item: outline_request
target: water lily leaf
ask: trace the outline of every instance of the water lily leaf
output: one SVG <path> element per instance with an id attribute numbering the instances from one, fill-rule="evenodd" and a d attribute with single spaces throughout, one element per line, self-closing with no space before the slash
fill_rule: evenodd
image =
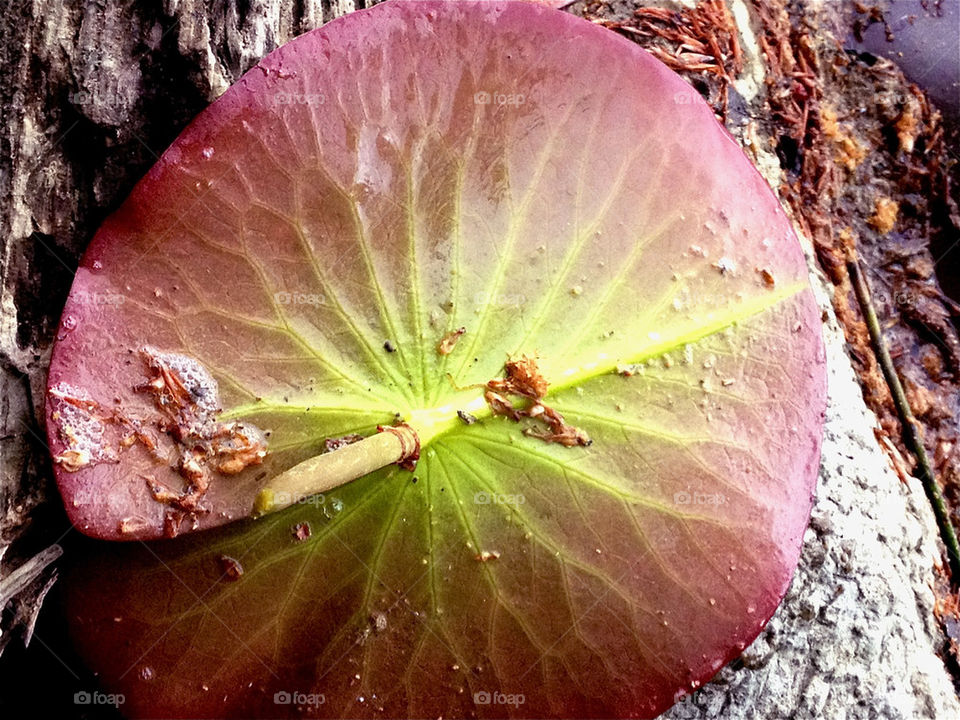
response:
<path id="1" fill-rule="evenodd" d="M 600 27 L 536 4 L 413 2 L 378 5 L 302 36 L 267 57 L 190 125 L 96 236 L 77 274 L 51 364 L 48 423 L 57 476 L 71 518 L 85 533 L 102 538 L 147 539 L 180 532 L 176 540 L 103 545 L 70 579 L 69 613 L 79 649 L 132 717 L 273 717 L 654 716 L 708 678 L 756 636 L 784 593 L 798 558 L 818 465 L 826 382 L 818 316 L 800 246 L 769 188 L 689 86 L 633 44 Z M 424 451 L 414 472 L 393 465 L 277 514 L 193 534 L 248 514 L 258 489 L 335 438 L 368 433 L 400 416 L 418 431 Z M 531 384 L 548 384 L 516 421 L 487 398 L 524 358 L 536 358 Z"/>

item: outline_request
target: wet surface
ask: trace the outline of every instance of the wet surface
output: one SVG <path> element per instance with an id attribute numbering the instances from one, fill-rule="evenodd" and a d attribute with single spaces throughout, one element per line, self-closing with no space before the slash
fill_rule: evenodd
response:
<path id="1" fill-rule="evenodd" d="M 852 34 L 846 40 L 846 47 L 889 59 L 901 68 L 908 80 L 921 86 L 938 108 L 955 121 L 960 113 L 960 0 L 888 0 L 877 5 L 884 11 L 885 22 L 871 18 L 870 13 L 857 13 Z"/>
<path id="2" fill-rule="evenodd" d="M 860 5 L 860 9 L 854 9 L 851 32 L 845 42 L 846 49 L 857 51 L 865 62 L 870 63 L 872 57 L 889 59 L 899 67 L 909 81 L 917 84 L 943 115 L 944 152 L 954 165 L 947 173 L 954 188 L 960 183 L 960 0 L 887 0 L 872 6 Z M 930 248 L 939 282 L 945 293 L 954 300 L 960 300 L 960 231 L 945 235 L 933 235 L 930 239 Z"/>

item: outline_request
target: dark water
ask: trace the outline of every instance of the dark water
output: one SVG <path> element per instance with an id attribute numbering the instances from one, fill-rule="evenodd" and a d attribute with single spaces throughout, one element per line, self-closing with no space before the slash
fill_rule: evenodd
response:
<path id="1" fill-rule="evenodd" d="M 893 41 L 888 40 L 886 28 L 880 23 L 872 23 L 862 32 L 862 43 L 851 35 L 847 47 L 889 59 L 898 64 L 908 79 L 923 88 L 941 111 L 955 123 L 960 113 L 960 0 L 887 0 L 878 6 L 886 9 L 885 16 Z"/>
<path id="2" fill-rule="evenodd" d="M 943 115 L 947 151 L 956 163 L 952 172 L 954 201 L 960 202 L 960 84 L 960 0 L 882 0 L 878 4 L 884 11 L 885 23 L 873 22 L 863 30 L 859 39 L 853 31 L 846 41 L 847 48 L 889 59 L 897 64 L 909 80 L 923 89 Z M 936 262 L 937 277 L 944 292 L 955 300 L 960 301 L 960 234 L 955 228 L 931 238 L 931 251 Z M 867 15 L 858 14 L 854 17 L 866 22 Z M 852 6 L 854 0 L 844 0 Z"/>

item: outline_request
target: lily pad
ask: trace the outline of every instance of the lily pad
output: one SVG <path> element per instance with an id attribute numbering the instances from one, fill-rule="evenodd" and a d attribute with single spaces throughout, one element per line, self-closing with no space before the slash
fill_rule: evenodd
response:
<path id="1" fill-rule="evenodd" d="M 155 543 L 104 544 L 69 579 L 69 616 L 79 650 L 131 717 L 275 717 L 654 716 L 706 680 L 756 636 L 781 599 L 795 567 L 818 468 L 826 380 L 818 317 L 798 241 L 770 189 L 692 89 L 640 48 L 602 28 L 534 3 L 408 1 L 380 4 L 300 37 L 268 56 L 194 121 L 96 235 L 77 273 L 51 363 L 46 419 L 60 488 L 73 523 L 94 537 L 131 540 L 187 535 Z M 368 435 L 400 418 L 418 432 L 423 452 L 414 472 L 393 465 L 260 520 L 243 520 L 270 479 L 351 434 Z M 585 437 L 583 442 L 550 442 L 540 418 L 503 416 L 485 396 L 508 362 L 532 357 L 547 391 L 538 401 Z M 192 487 L 193 460 L 205 487 L 175 519 L 159 488 L 182 498 Z"/>

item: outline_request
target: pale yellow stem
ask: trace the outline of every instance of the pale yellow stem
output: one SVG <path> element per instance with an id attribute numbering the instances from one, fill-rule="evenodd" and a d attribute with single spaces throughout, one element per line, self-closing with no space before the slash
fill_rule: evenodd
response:
<path id="1" fill-rule="evenodd" d="M 419 439 L 417 433 L 408 425 L 404 424 L 385 429 L 381 432 L 335 450 L 312 457 L 296 465 L 271 479 L 268 485 L 259 492 L 255 500 L 252 515 L 257 517 L 283 509 L 310 496 L 326 492 L 388 465 L 415 459 L 419 451 Z"/>

